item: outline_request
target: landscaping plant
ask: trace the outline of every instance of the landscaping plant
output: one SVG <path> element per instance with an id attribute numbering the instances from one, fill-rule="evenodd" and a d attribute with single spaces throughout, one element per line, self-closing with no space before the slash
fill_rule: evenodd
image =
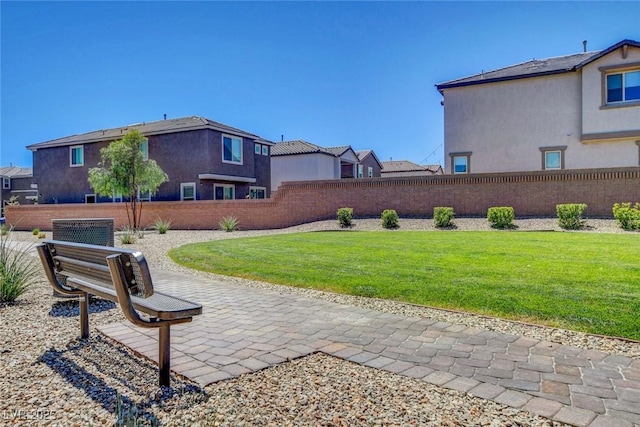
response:
<path id="1" fill-rule="evenodd" d="M 171 225 L 171 221 L 169 220 L 162 220 L 161 218 L 157 218 L 154 224 L 154 228 L 158 233 L 159 234 L 166 234 L 166 232 L 170 229 Z"/>
<path id="2" fill-rule="evenodd" d="M 559 226 L 564 229 L 573 230 L 577 230 L 583 227 L 585 222 L 581 217 L 587 206 L 586 204 L 557 204 L 556 209 Z"/>
<path id="3" fill-rule="evenodd" d="M 435 227 L 439 228 L 450 227 L 453 225 L 454 211 L 453 207 L 434 207 L 434 223 Z"/>
<path id="4" fill-rule="evenodd" d="M 337 210 L 337 216 L 340 227 L 344 228 L 351 227 L 352 223 L 353 215 L 353 208 L 346 207 L 342 207 Z"/>
<path id="5" fill-rule="evenodd" d="M 492 228 L 500 229 L 511 228 L 513 227 L 513 222 L 515 217 L 515 213 L 513 207 L 489 207 L 487 214 L 487 218 Z"/>
<path id="6" fill-rule="evenodd" d="M 382 222 L 382 226 L 387 229 L 394 229 L 399 227 L 399 217 L 396 211 L 392 209 L 387 209 L 382 212 L 381 217 Z"/>
<path id="7" fill-rule="evenodd" d="M 239 225 L 239 221 L 236 217 L 230 216 L 228 217 L 224 217 L 219 223 L 220 228 L 225 231 L 228 232 L 232 232 L 237 230 Z"/>
<path id="8" fill-rule="evenodd" d="M 134 244 L 136 241 L 136 230 L 130 227 L 125 227 L 122 233 L 119 237 L 120 243 L 125 245 L 130 244 Z"/>
<path id="9" fill-rule="evenodd" d="M 632 208 L 631 203 L 615 203 L 613 207 L 613 215 L 620 225 L 624 230 L 640 230 L 640 203 L 636 202 Z"/>
<path id="10" fill-rule="evenodd" d="M 32 233 L 34 236 L 38 236 L 40 233 L 40 229 L 38 228 L 36 228 L 32 230 Z"/>
<path id="11" fill-rule="evenodd" d="M 5 234 L 0 232 L 0 302 L 7 303 L 11 303 L 26 292 L 37 280 L 39 276 L 39 265 L 36 261 L 36 258 L 31 256 L 27 253 L 27 248 L 22 248 L 19 250 L 11 248 L 10 231 Z"/>

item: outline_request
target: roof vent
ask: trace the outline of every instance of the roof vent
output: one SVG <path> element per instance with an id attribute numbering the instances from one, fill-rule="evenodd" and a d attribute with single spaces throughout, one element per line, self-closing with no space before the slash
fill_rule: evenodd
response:
<path id="1" fill-rule="evenodd" d="M 585 52 L 586 54 L 587 50 L 587 40 L 583 40 L 582 45 L 583 43 L 583 52 Z"/>

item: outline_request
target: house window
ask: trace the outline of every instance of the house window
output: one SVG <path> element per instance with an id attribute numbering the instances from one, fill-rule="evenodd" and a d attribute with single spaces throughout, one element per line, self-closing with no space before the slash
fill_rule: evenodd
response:
<path id="1" fill-rule="evenodd" d="M 251 186 L 250 189 L 249 197 L 252 199 L 262 199 L 266 198 L 266 188 L 264 187 L 257 187 Z"/>
<path id="2" fill-rule="evenodd" d="M 84 163 L 83 158 L 83 147 L 84 146 L 80 145 L 78 146 L 74 146 L 70 147 L 70 166 L 73 167 L 83 166 Z"/>
<path id="3" fill-rule="evenodd" d="M 241 138 L 223 135 L 223 148 L 222 146 L 223 154 L 223 162 L 237 164 L 242 164 L 242 140 Z"/>
<path id="4" fill-rule="evenodd" d="M 454 174 L 465 174 L 470 173 L 470 160 L 471 152 L 460 152 L 458 153 L 450 153 L 451 161 L 451 169 Z"/>
<path id="5" fill-rule="evenodd" d="M 264 156 L 268 156 L 269 154 L 269 147 L 265 145 L 263 145 L 262 148 L 262 155 Z"/>
<path id="6" fill-rule="evenodd" d="M 196 200 L 196 187 L 195 183 L 181 183 L 181 199 L 182 201 L 189 200 Z"/>
<path id="7" fill-rule="evenodd" d="M 359 164 L 357 166 L 357 177 L 359 178 L 363 178 L 363 172 L 364 168 L 363 165 Z"/>
<path id="8" fill-rule="evenodd" d="M 143 159 L 146 160 L 150 159 L 149 158 L 149 151 L 148 140 L 146 140 L 142 142 L 140 148 L 143 155 Z"/>
<path id="9" fill-rule="evenodd" d="M 564 153 L 566 146 L 558 146 L 554 147 L 539 147 L 542 154 L 542 170 L 559 170 L 565 168 Z"/>
<path id="10" fill-rule="evenodd" d="M 640 100 L 640 69 L 631 71 L 607 74 L 606 77 L 606 97 L 607 103 L 611 103 Z"/>
<path id="11" fill-rule="evenodd" d="M 4 178 L 3 176 L 2 181 L 3 190 L 4 189 L 10 189 L 10 178 Z"/>
<path id="12" fill-rule="evenodd" d="M 122 193 L 118 192 L 115 192 L 113 195 L 112 200 L 115 204 L 117 202 L 119 203 L 123 201 L 123 198 Z"/>
<path id="13" fill-rule="evenodd" d="M 373 176 L 373 167 L 368 167 L 368 178 L 372 178 Z"/>
<path id="14" fill-rule="evenodd" d="M 96 203 L 96 195 L 94 194 L 85 194 L 85 203 Z"/>
<path id="15" fill-rule="evenodd" d="M 141 191 L 139 188 L 137 194 L 139 202 L 140 201 L 151 201 L 151 195 L 149 190 L 145 191 Z"/>
<path id="16" fill-rule="evenodd" d="M 220 185 L 214 185 L 215 200 L 231 200 L 235 199 L 235 185 L 224 185 L 220 184 Z"/>
<path id="17" fill-rule="evenodd" d="M 254 152 L 259 155 L 261 154 L 262 146 L 259 144 L 255 144 Z"/>

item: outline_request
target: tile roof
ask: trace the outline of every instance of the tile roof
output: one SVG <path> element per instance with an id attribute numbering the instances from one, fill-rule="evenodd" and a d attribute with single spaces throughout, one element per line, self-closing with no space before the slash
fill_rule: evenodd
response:
<path id="1" fill-rule="evenodd" d="M 350 146 L 328 147 L 322 147 L 312 143 L 302 140 L 293 140 L 276 143 L 271 149 L 271 156 L 295 155 L 300 154 L 304 154 L 317 153 L 329 155 L 336 157 L 339 157 L 352 148 Z"/>
<path id="2" fill-rule="evenodd" d="M 449 88 L 503 81 L 563 73 L 575 71 L 618 48 L 625 45 L 640 47 L 640 42 L 632 40 L 624 40 L 608 48 L 601 51 L 595 51 L 568 55 L 543 59 L 535 59 L 514 65 L 474 75 L 437 84 L 436 86 L 439 91 Z"/>
<path id="3" fill-rule="evenodd" d="M 388 173 L 389 172 L 398 172 L 421 171 L 425 171 L 430 170 L 425 166 L 419 165 L 415 163 L 408 161 L 402 160 L 397 161 L 385 161 L 381 162 L 382 166 L 382 172 Z"/>
<path id="4" fill-rule="evenodd" d="M 10 166 L 6 167 L 0 167 L 0 176 L 11 178 L 30 177 L 33 175 L 33 170 L 29 167 L 25 167 Z"/>
<path id="5" fill-rule="evenodd" d="M 120 127 L 83 133 L 27 146 L 27 149 L 34 151 L 41 148 L 63 146 L 76 144 L 115 140 L 119 139 L 128 131 L 134 129 L 138 130 L 146 136 L 160 134 L 180 132 L 203 129 L 211 129 L 257 140 L 260 139 L 263 143 L 268 142 L 258 136 L 236 128 L 198 116 L 190 116 L 181 118 L 161 120 L 152 122 L 138 123 Z"/>

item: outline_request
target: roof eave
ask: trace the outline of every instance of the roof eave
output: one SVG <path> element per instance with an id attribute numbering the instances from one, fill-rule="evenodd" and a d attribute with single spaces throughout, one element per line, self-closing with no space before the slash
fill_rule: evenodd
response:
<path id="1" fill-rule="evenodd" d="M 576 72 L 576 67 L 571 67 L 571 68 L 534 73 L 523 75 L 519 75 L 485 79 L 456 83 L 446 83 L 435 85 L 438 91 L 442 94 L 444 89 L 446 89 L 476 85 L 517 80 L 529 78 L 541 77 L 572 72 Z"/>

